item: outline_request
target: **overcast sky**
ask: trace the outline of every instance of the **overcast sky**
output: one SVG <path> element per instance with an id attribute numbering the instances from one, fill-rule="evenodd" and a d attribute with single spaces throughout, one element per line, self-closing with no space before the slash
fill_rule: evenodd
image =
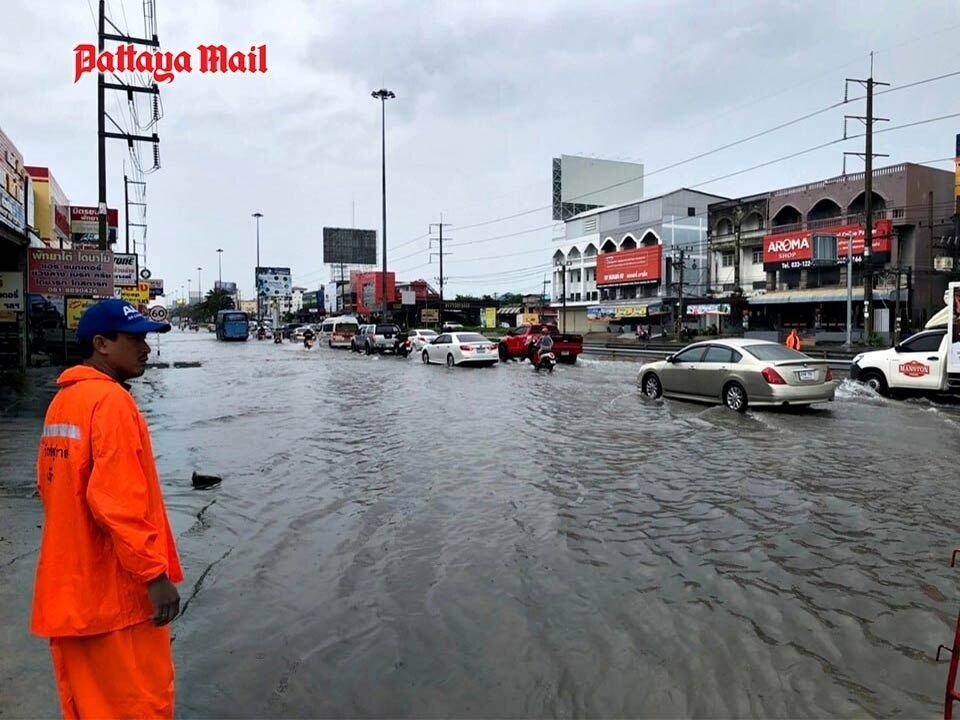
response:
<path id="1" fill-rule="evenodd" d="M 223 279 L 237 281 L 246 297 L 252 297 L 255 241 L 254 211 L 261 211 L 261 264 L 292 267 L 294 283 L 315 289 L 330 276 L 322 261 L 322 226 L 355 225 L 380 230 L 380 108 L 369 92 L 384 85 L 398 96 L 387 104 L 388 258 L 399 279 L 436 278 L 425 236 L 430 222 L 449 221 L 448 294 L 539 290 L 551 253 L 550 210 L 542 209 L 511 220 L 458 231 L 465 226 L 550 205 L 552 157 L 565 153 L 644 162 L 647 197 L 687 185 L 732 197 L 840 174 L 843 150 L 863 150 L 860 139 L 705 185 L 705 181 L 843 136 L 843 114 L 863 114 L 863 103 L 851 104 L 735 148 L 665 171 L 660 168 L 842 100 L 845 76 L 867 77 L 870 50 L 876 51 L 874 77 L 896 86 L 959 70 L 960 2 L 946 0 L 909 3 L 848 0 L 725 2 L 476 2 L 325 2 L 321 0 L 156 0 L 160 41 L 166 50 L 195 52 L 199 43 L 223 43 L 240 50 L 267 43 L 270 72 L 256 75 L 182 75 L 162 88 L 164 116 L 160 124 L 162 169 L 147 176 L 148 267 L 167 284 L 168 300 L 202 268 L 204 289 L 217 277 L 217 248 L 223 248 Z M 0 124 L 30 164 L 49 166 L 73 205 L 97 204 L 96 76 L 73 82 L 74 46 L 95 41 L 95 0 L 3 0 L 0 4 Z M 894 125 L 960 112 L 959 76 L 877 97 L 876 112 Z M 875 150 L 891 155 L 884 163 L 952 158 L 960 117 L 876 136 Z M 109 205 L 122 208 L 124 144 L 108 141 Z M 109 0 L 109 13 L 120 27 L 142 33 L 142 0 Z M 122 98 L 111 93 L 107 110 L 129 125 Z M 852 158 L 850 172 L 863 167 Z"/>

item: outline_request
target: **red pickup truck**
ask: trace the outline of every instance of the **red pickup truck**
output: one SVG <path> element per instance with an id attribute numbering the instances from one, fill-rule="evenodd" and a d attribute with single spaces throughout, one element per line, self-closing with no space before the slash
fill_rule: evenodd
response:
<path id="1" fill-rule="evenodd" d="M 531 324 L 519 326 L 500 339 L 498 349 L 500 361 L 529 358 L 533 353 L 534 349 L 533 343 L 536 338 L 540 337 L 542 328 L 547 327 L 554 342 L 553 351 L 560 363 L 574 364 L 583 350 L 582 335 L 576 334 L 563 334 L 553 325 Z"/>

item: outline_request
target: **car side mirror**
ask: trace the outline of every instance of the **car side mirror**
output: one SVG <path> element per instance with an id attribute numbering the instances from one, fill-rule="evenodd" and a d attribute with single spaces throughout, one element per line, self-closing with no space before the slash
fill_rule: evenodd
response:
<path id="1" fill-rule="evenodd" d="M 675 356 L 671 354 L 672 355 L 669 355 L 665 358 L 666 362 L 671 363 L 669 364 L 674 364 L 677 362 Z"/>
<path id="2" fill-rule="evenodd" d="M 898 343 L 893 347 L 894 351 L 898 353 L 901 352 L 902 348 L 900 343 Z"/>

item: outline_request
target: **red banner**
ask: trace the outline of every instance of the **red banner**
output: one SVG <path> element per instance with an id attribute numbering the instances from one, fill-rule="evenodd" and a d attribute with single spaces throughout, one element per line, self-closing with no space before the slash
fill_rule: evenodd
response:
<path id="1" fill-rule="evenodd" d="M 768 235 L 764 239 L 763 262 L 765 266 L 808 267 L 813 261 L 813 243 L 812 239 L 814 235 L 835 235 L 838 239 L 838 260 L 847 256 L 847 237 L 852 236 L 854 256 L 862 256 L 864 249 L 864 227 L 858 224 L 845 225 Z M 893 224 L 891 220 L 881 220 L 874 223 L 872 243 L 873 255 L 890 253 L 893 233 Z"/>
<path id="2" fill-rule="evenodd" d="M 662 252 L 662 245 L 601 254 L 597 257 L 597 285 L 624 284 L 657 281 L 661 278 Z"/>

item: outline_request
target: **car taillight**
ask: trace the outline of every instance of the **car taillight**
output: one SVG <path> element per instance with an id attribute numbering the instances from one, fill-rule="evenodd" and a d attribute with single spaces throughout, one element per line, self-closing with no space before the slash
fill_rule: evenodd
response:
<path id="1" fill-rule="evenodd" d="M 764 379 L 768 384 L 775 385 L 782 385 L 787 384 L 783 378 L 775 369 L 767 367 L 762 370 L 761 373 Z"/>
<path id="2" fill-rule="evenodd" d="M 492 344 L 488 346 L 489 351 L 490 350 L 496 350 L 498 349 L 498 345 L 494 344 Z"/>
<path id="3" fill-rule="evenodd" d="M 468 345 L 461 345 L 459 346 L 462 351 L 473 351 L 474 349 L 472 346 Z"/>
<path id="4" fill-rule="evenodd" d="M 832 370 L 828 367 L 826 370 L 825 381 L 828 382 L 833 380 L 833 375 Z"/>

